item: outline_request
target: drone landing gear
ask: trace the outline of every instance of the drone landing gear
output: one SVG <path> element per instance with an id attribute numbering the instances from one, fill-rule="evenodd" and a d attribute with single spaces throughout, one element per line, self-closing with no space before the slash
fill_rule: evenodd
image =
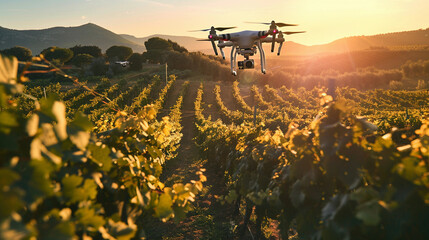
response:
<path id="1" fill-rule="evenodd" d="M 232 75 L 237 76 L 236 67 L 236 60 L 237 54 L 236 47 L 237 46 L 233 45 L 231 51 L 231 71 Z"/>
<path id="2" fill-rule="evenodd" d="M 261 64 L 261 72 L 264 74 L 266 74 L 265 67 L 265 53 L 262 47 L 261 42 L 262 41 L 257 41 L 257 46 L 259 50 L 260 54 Z"/>

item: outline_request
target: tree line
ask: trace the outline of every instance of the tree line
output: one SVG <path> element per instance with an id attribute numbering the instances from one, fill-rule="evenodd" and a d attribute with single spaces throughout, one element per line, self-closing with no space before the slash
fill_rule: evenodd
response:
<path id="1" fill-rule="evenodd" d="M 170 40 L 166 40 L 158 37 L 154 37 L 145 42 L 146 51 L 142 53 L 133 52 L 131 48 L 124 46 L 113 46 L 109 48 L 103 53 L 101 49 L 97 46 L 85 46 L 79 45 L 69 48 L 63 48 L 54 46 L 45 49 L 38 55 L 43 54 L 44 58 L 50 61 L 57 66 L 71 65 L 81 69 L 81 72 L 86 75 L 93 76 L 114 75 L 119 72 L 123 71 L 123 67 L 115 63 L 118 61 L 128 61 L 130 70 L 141 70 L 143 62 L 155 64 L 168 64 L 169 68 L 180 70 L 192 70 L 203 74 L 210 75 L 224 79 L 228 79 L 230 76 L 229 70 L 224 61 L 217 58 L 200 53 L 190 53 L 187 49 L 175 42 Z M 20 46 L 16 46 L 8 49 L 0 50 L 0 54 L 14 56 L 20 61 L 30 61 L 34 55 L 30 49 Z M 37 73 L 34 78 L 38 78 Z"/>

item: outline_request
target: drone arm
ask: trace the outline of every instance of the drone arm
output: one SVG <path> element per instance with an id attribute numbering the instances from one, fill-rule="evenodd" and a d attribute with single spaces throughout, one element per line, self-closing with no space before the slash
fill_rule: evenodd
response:
<path id="1" fill-rule="evenodd" d="M 233 42 L 222 42 L 224 41 L 220 42 L 219 41 L 218 46 L 219 48 L 228 47 L 232 47 L 234 45 Z"/>

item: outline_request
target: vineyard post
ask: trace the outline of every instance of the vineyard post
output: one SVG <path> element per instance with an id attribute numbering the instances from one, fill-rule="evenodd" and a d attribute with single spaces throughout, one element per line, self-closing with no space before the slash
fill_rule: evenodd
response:
<path id="1" fill-rule="evenodd" d="M 167 86 L 167 79 L 168 81 L 167 77 L 168 79 L 167 68 L 168 66 L 166 62 L 165 69 L 165 76 L 166 74 L 165 78 L 166 84 Z"/>
<path id="2" fill-rule="evenodd" d="M 46 94 L 46 90 L 44 86 L 43 88 L 44 96 L 45 100 L 47 98 Z"/>

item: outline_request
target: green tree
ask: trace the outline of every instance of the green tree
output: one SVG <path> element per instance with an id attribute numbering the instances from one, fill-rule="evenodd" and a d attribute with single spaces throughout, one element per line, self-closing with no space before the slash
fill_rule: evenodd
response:
<path id="1" fill-rule="evenodd" d="M 148 61 L 151 63 L 163 63 L 166 61 L 164 60 L 165 58 L 163 54 L 166 52 L 159 50 L 149 50 L 151 51 L 144 52 L 142 55 L 143 61 L 149 60 Z"/>
<path id="2" fill-rule="evenodd" d="M 179 70 L 190 69 L 192 66 L 193 61 L 192 58 L 188 55 L 190 54 L 182 53 L 181 53 L 173 51 L 174 52 L 169 52 L 167 59 L 168 66 L 175 69 L 181 69 Z"/>
<path id="3" fill-rule="evenodd" d="M 131 48 L 124 46 L 113 46 L 106 50 L 106 54 L 110 60 L 115 59 L 116 59 L 120 61 L 124 61 L 128 59 L 132 54 L 133 52 Z"/>
<path id="4" fill-rule="evenodd" d="M 130 63 L 130 69 L 133 70 L 141 70 L 142 68 L 143 58 L 142 54 L 137 53 L 133 53 L 128 59 L 128 60 Z"/>
<path id="5" fill-rule="evenodd" d="M 168 51 L 172 51 L 173 49 L 172 45 L 166 40 L 158 37 L 154 37 L 149 39 L 145 42 L 145 45 L 146 49 L 149 53 L 149 51 L 154 50 Z"/>
<path id="6" fill-rule="evenodd" d="M 27 61 L 31 60 L 32 56 L 32 53 L 30 49 L 24 47 L 18 46 L 13 47 L 8 49 L 5 49 L 1 51 L 0 52 L 1 53 L 8 56 L 14 56 L 20 61 Z"/>
<path id="7" fill-rule="evenodd" d="M 72 50 L 65 48 L 54 47 L 56 46 L 52 47 L 50 47 L 42 51 L 41 54 L 43 54 L 46 59 L 50 61 L 56 60 L 62 63 L 68 62 L 69 60 L 73 58 L 73 51 L 70 51 Z"/>
<path id="8" fill-rule="evenodd" d="M 72 61 L 73 64 L 78 67 L 82 67 L 87 65 L 91 63 L 93 63 L 92 62 L 94 58 L 92 55 L 83 53 L 84 54 L 79 54 L 74 57 Z"/>
<path id="9" fill-rule="evenodd" d="M 88 54 L 94 57 L 101 57 L 102 55 L 102 51 L 99 47 L 95 46 L 85 46 L 77 45 L 69 49 L 72 50 L 75 56 L 76 56 L 79 54 Z"/>
<path id="10" fill-rule="evenodd" d="M 172 47 L 174 51 L 180 52 L 181 53 L 185 53 L 189 51 L 185 48 L 186 47 L 181 46 L 177 43 L 169 39 L 168 42 Z"/>

